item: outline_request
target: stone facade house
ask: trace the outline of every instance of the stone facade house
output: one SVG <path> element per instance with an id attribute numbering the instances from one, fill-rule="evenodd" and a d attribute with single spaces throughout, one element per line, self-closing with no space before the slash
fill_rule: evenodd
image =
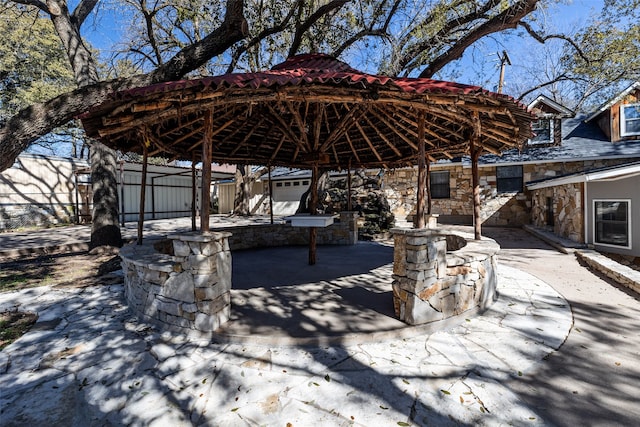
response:
<path id="1" fill-rule="evenodd" d="M 526 187 L 531 196 L 531 221 L 533 225 L 552 229 L 556 234 L 574 241 L 589 244 L 600 250 L 634 256 L 640 256 L 640 82 L 636 82 L 584 120 L 584 128 L 590 127 L 594 138 L 599 135 L 601 143 L 597 148 L 601 153 L 601 161 L 586 165 L 580 170 L 527 183 Z"/>
<path id="2" fill-rule="evenodd" d="M 498 155 L 481 156 L 479 162 L 482 206 L 481 217 L 484 225 L 517 226 L 528 224 L 551 229 L 559 236 L 581 243 L 592 244 L 612 252 L 640 255 L 640 184 L 638 170 L 640 159 L 640 83 L 635 83 L 589 116 L 576 116 L 569 110 L 545 96 L 539 97 L 528 106 L 539 118 L 533 125 L 536 134 L 522 151 L 511 150 Z M 469 159 L 461 158 L 446 162 L 432 163 L 430 173 L 431 212 L 439 215 L 439 222 L 471 224 L 473 209 L 471 189 L 471 165 Z M 417 170 L 413 169 L 402 169 L 388 172 L 385 176 L 385 189 L 396 218 L 410 221 L 415 210 Z M 634 232 L 633 217 L 636 223 Z"/>

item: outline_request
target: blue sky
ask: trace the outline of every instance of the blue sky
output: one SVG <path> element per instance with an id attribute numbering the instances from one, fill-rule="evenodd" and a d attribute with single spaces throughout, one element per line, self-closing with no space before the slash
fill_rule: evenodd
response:
<path id="1" fill-rule="evenodd" d="M 503 33 L 486 37 L 467 49 L 462 59 L 451 64 L 435 77 L 447 80 L 454 80 L 462 83 L 479 85 L 491 90 L 496 90 L 499 76 L 499 61 L 498 54 L 506 50 L 513 64 L 505 69 L 505 92 L 518 90 L 519 86 L 532 62 L 540 61 L 545 49 L 558 50 L 562 44 L 558 42 L 545 43 L 545 47 L 520 30 L 512 30 Z M 571 33 L 577 28 L 584 26 L 591 15 L 599 13 L 603 6 L 603 0 L 563 0 L 558 4 L 554 4 L 545 9 L 540 8 L 534 14 L 536 20 L 544 25 L 547 32 L 556 32 Z M 103 49 L 102 54 L 106 57 L 110 53 L 105 50 L 115 45 L 131 19 L 114 10 L 110 2 L 98 3 L 105 10 L 98 10 L 98 20 L 87 22 L 83 28 L 85 35 L 96 48 Z M 376 71 L 354 63 L 352 65 L 369 72 Z"/>

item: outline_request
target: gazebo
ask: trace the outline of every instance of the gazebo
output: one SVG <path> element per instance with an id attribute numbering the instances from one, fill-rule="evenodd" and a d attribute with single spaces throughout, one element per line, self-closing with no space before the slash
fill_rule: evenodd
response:
<path id="1" fill-rule="evenodd" d="M 210 181 L 211 162 L 294 167 L 312 170 L 312 189 L 317 185 L 318 169 L 341 170 L 369 167 L 389 168 L 418 165 L 416 228 L 423 228 L 427 172 L 430 161 L 470 155 L 472 163 L 476 239 L 480 238 L 480 202 L 477 161 L 482 152 L 498 154 L 504 150 L 520 146 L 531 136 L 530 123 L 532 118 L 525 106 L 508 96 L 487 91 L 479 87 L 421 78 L 397 78 L 363 73 L 336 59 L 322 54 L 307 54 L 293 57 L 267 71 L 251 73 L 235 73 L 197 79 L 168 82 L 114 93 L 110 99 L 81 116 L 87 134 L 118 150 L 168 158 L 203 162 L 203 181 Z M 209 230 L 209 193 L 203 184 L 201 230 Z M 316 192 L 311 191 L 310 211 L 313 215 L 317 203 Z"/>
<path id="2" fill-rule="evenodd" d="M 148 155 L 202 162 L 202 201 L 200 233 L 173 236 L 172 256 L 159 261 L 156 255 L 130 247 L 121 250 L 125 272 L 125 293 L 131 308 L 143 316 L 184 333 L 213 334 L 230 316 L 231 274 L 228 232 L 210 232 L 209 218 L 211 162 L 304 168 L 312 171 L 309 212 L 316 215 L 318 171 L 418 166 L 417 203 L 414 229 L 398 229 L 394 237 L 393 301 L 396 315 L 408 324 L 418 324 L 446 318 L 474 308 L 485 308 L 495 299 L 497 243 L 481 240 L 478 158 L 484 152 L 497 154 L 509 148 L 520 147 L 531 135 L 531 116 L 524 105 L 510 97 L 473 86 L 421 78 L 396 78 L 363 73 L 327 55 L 311 54 L 293 57 L 265 72 L 240 73 L 163 83 L 114 93 L 109 100 L 85 113 L 81 118 L 88 135 L 115 149 L 143 154 L 143 178 Z M 425 229 L 425 203 L 429 162 L 469 155 L 473 165 L 474 241 Z M 309 218 L 309 264 L 315 264 L 316 218 Z M 447 259 L 447 253 L 465 247 L 454 255 Z M 137 229 L 141 237 L 142 222 Z"/>

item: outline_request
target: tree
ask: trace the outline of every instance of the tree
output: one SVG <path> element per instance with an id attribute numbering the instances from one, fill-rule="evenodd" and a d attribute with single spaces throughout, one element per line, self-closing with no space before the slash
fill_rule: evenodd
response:
<path id="1" fill-rule="evenodd" d="M 51 21 L 40 17 L 34 10 L 7 9 L 3 11 L 0 20 L 0 32 L 5 35 L 4 40 L 0 47 L 0 125 L 21 109 L 33 103 L 45 101 L 70 90 L 75 86 L 72 73 L 64 51 L 58 41 Z M 53 145 L 64 139 L 72 139 L 76 128 L 61 127 L 55 130 L 51 138 L 42 137 L 37 140 L 37 144 L 53 151 Z"/>
<path id="2" fill-rule="evenodd" d="M 112 58 L 139 72 L 108 81 L 100 78 L 92 53 L 81 36 L 80 29 L 90 13 L 96 10 L 97 0 L 81 0 L 73 11 L 69 11 L 65 0 L 3 0 L 10 7 L 35 7 L 52 21 L 72 69 L 77 88 L 41 103 L 32 104 L 10 117 L 0 131 L 0 171 L 9 167 L 17 155 L 36 139 L 107 99 L 112 92 L 195 75 L 205 72 L 246 71 L 266 68 L 294 54 L 305 52 L 324 52 L 346 59 L 359 58 L 356 62 L 365 66 L 365 71 L 382 72 L 393 75 L 433 76 L 464 53 L 466 49 L 489 35 L 520 27 L 527 29 L 526 18 L 541 4 L 553 3 L 558 0 L 443 0 L 431 2 L 411 0 L 232 0 L 209 2 L 198 0 L 158 1 L 148 4 L 146 0 L 126 0 L 128 22 L 134 22 L 126 48 Z M 94 143 L 92 152 L 98 164 L 110 173 L 113 153 Z M 115 225 L 114 209 L 97 209 L 104 214 L 108 224 Z M 103 197 L 112 205 L 117 195 L 107 192 Z M 624 5 L 634 5 L 639 0 L 625 0 Z M 130 19 L 133 14 L 142 19 Z M 96 177 L 103 176 L 96 170 Z"/>
<path id="3" fill-rule="evenodd" d="M 615 1 L 605 0 L 602 11 L 592 16 L 587 24 L 582 28 L 577 28 L 570 34 L 549 32 L 534 27 L 533 23 L 522 22 L 518 25 L 535 41 L 544 44 L 543 48 L 528 55 L 529 65 L 517 84 L 512 88 L 512 92 L 520 94 L 519 99 L 525 100 L 543 91 L 553 99 L 577 111 L 591 109 L 604 102 L 631 82 L 640 79 L 640 0 Z"/>

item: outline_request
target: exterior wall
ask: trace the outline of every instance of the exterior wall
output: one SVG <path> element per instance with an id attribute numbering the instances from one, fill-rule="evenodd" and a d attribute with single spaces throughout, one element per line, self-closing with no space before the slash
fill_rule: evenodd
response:
<path id="1" fill-rule="evenodd" d="M 17 228 L 24 226 L 42 225 L 73 222 L 75 218 L 75 205 L 76 199 L 74 173 L 75 169 L 89 166 L 83 160 L 34 155 L 20 155 L 13 166 L 0 174 L 0 230 Z"/>
<path id="2" fill-rule="evenodd" d="M 480 165 L 479 169 L 481 193 L 481 216 L 483 224 L 493 226 L 520 226 L 532 223 L 533 198 L 529 191 L 525 189 L 519 193 L 497 193 L 496 166 Z M 448 165 L 431 165 L 431 171 L 449 170 L 450 174 L 450 199 L 432 199 L 432 213 L 440 215 L 439 223 L 454 223 L 471 224 L 473 212 L 471 167 L 457 163 Z M 417 168 L 403 168 L 387 172 L 384 177 L 384 190 L 396 220 L 411 222 L 415 212 L 417 184 Z M 535 164 L 523 164 L 523 182 L 547 179 L 590 169 L 626 163 L 628 159 L 605 159 L 568 162 L 554 162 Z M 563 202 L 561 210 L 578 224 L 574 214 L 570 214 L 568 209 L 577 204 Z M 578 229 L 576 224 L 566 228 L 567 237 L 571 235 L 579 239 L 571 229 Z"/>
<path id="3" fill-rule="evenodd" d="M 240 227 L 216 228 L 216 231 L 228 231 L 231 235 L 228 239 L 231 250 L 237 250 L 261 247 L 268 247 L 292 245 L 307 245 L 309 241 L 309 231 L 307 227 L 293 227 L 288 224 L 261 224 L 252 226 Z M 357 243 L 358 237 L 357 212 L 341 212 L 339 220 L 326 227 L 318 228 L 316 240 L 318 245 L 352 245 Z"/>
<path id="4" fill-rule="evenodd" d="M 500 246 L 494 241 L 486 238 L 480 241 L 472 240 L 472 235 L 446 233 L 446 229 L 438 230 L 412 229 L 394 229 L 394 256 L 392 289 L 395 315 L 401 320 L 412 325 L 427 323 L 446 319 L 475 308 L 485 309 L 495 301 L 497 280 L 496 269 L 496 256 Z"/>
<path id="5" fill-rule="evenodd" d="M 231 233 L 214 232 L 205 234 L 197 233 L 190 233 L 168 236 L 172 244 L 171 255 L 155 251 L 150 245 L 127 245 L 120 250 L 125 284 L 125 297 L 131 310 L 144 320 L 158 326 L 162 331 L 166 330 L 197 339 L 210 339 L 213 332 L 228 320 L 230 315 L 230 300 L 232 261 L 227 239 Z"/>
<path id="6" fill-rule="evenodd" d="M 192 200 L 192 181 L 190 169 L 162 166 L 148 165 L 145 195 L 145 219 L 160 219 L 190 216 Z M 125 164 L 118 175 L 118 184 L 124 186 L 124 191 L 120 191 L 120 216 L 124 215 L 125 222 L 138 221 L 141 191 L 142 169 L 142 164 Z M 201 188 L 197 179 L 196 200 L 196 207 L 201 196 Z"/>
<path id="7" fill-rule="evenodd" d="M 622 137 L 621 132 L 620 113 L 621 105 L 627 104 L 631 104 L 640 102 L 640 90 L 636 90 L 628 95 L 622 100 L 618 103 L 612 106 L 610 110 L 611 112 L 608 116 L 609 120 L 610 120 L 609 124 L 611 131 L 610 138 L 612 142 L 616 142 L 627 139 L 632 140 L 639 139 L 639 136 L 634 136 Z M 598 123 L 601 124 L 600 120 Z"/>
<path id="8" fill-rule="evenodd" d="M 522 193 L 510 193 L 498 194 L 496 187 L 496 167 L 479 167 L 482 207 L 481 212 L 482 222 L 488 225 L 519 226 L 528 223 L 528 205 L 526 196 Z M 472 223 L 473 205 L 471 184 L 472 180 L 471 169 L 460 164 L 446 166 L 432 166 L 431 171 L 449 170 L 450 174 L 450 199 L 433 199 L 431 213 L 440 215 L 439 221 L 443 223 Z M 407 169 L 394 170 L 386 174 L 384 187 L 393 213 L 398 220 L 411 222 L 415 211 L 417 184 L 417 168 Z"/>
<path id="9" fill-rule="evenodd" d="M 531 215 L 531 223 L 538 227 L 553 227 L 554 234 L 571 240 L 577 242 L 584 242 L 584 215 L 583 192 L 581 183 L 576 183 L 534 190 L 531 193 L 532 204 Z M 550 197 L 553 204 L 553 225 L 549 224 L 547 216 L 548 208 L 547 201 Z"/>
<path id="10" fill-rule="evenodd" d="M 640 176 L 636 176 L 628 178 L 612 181 L 591 182 L 587 184 L 587 201 L 588 211 L 587 234 L 587 243 L 594 244 L 594 212 L 593 199 L 617 199 L 630 200 L 631 208 L 630 220 L 631 236 L 631 249 L 626 249 L 610 246 L 594 245 L 597 250 L 628 255 L 640 256 L 640 190 Z"/>

